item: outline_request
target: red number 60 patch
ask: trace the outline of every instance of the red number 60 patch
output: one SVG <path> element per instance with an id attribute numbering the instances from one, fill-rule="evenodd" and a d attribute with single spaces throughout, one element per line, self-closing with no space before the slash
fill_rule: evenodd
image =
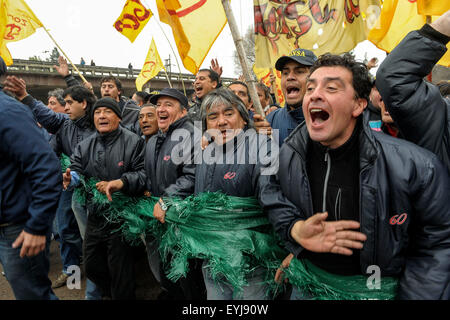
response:
<path id="1" fill-rule="evenodd" d="M 407 217 L 407 213 L 403 213 L 399 215 L 395 215 L 392 217 L 391 218 L 389 222 L 392 225 L 401 225 L 406 221 Z"/>

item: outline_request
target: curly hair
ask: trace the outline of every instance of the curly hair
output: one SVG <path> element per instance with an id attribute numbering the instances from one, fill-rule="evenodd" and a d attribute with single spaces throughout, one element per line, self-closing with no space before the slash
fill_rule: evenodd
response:
<path id="1" fill-rule="evenodd" d="M 360 62 L 357 62 L 351 54 L 347 53 L 340 55 L 335 55 L 328 53 L 321 55 L 311 68 L 309 73 L 310 75 L 316 70 L 321 67 L 327 67 L 340 66 L 345 68 L 351 72 L 353 80 L 352 81 L 353 87 L 356 92 L 357 98 L 361 98 L 369 101 L 369 97 L 372 87 L 372 81 L 370 76 L 366 65 Z"/>

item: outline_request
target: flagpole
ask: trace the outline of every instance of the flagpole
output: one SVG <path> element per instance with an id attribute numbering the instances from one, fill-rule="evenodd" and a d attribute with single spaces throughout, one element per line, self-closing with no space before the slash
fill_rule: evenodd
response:
<path id="1" fill-rule="evenodd" d="M 172 88 L 172 85 L 170 81 L 169 77 L 165 68 L 163 67 L 164 72 L 168 81 L 170 88 Z"/>
<path id="2" fill-rule="evenodd" d="M 70 59 L 60 47 L 58 44 L 49 32 L 45 26 L 43 26 L 43 28 L 57 47 L 62 53 L 70 63 L 76 71 L 83 81 L 83 82 L 87 83 L 88 82 L 81 73 L 78 69 L 72 62 Z"/>
<path id="3" fill-rule="evenodd" d="M 251 77 L 250 73 L 250 69 L 247 62 L 245 50 L 243 44 L 242 38 L 239 33 L 235 19 L 228 0 L 221 0 L 228 22 L 237 51 L 243 72 L 245 79 L 249 89 L 250 96 L 253 102 L 253 106 L 255 107 L 255 111 L 259 114 L 265 119 L 265 115 L 263 110 L 257 93 L 255 84 L 256 80 Z"/>

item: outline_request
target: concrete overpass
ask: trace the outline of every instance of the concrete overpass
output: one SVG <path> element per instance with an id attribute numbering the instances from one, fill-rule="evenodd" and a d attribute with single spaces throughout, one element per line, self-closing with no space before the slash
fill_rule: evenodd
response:
<path id="1" fill-rule="evenodd" d="M 48 91 L 57 88 L 66 88 L 67 86 L 64 80 L 52 66 L 56 63 L 50 62 L 14 59 L 13 65 L 8 67 L 8 75 L 14 75 L 24 79 L 27 84 L 27 91 L 36 98 L 46 102 Z M 133 69 L 131 73 L 128 68 L 123 68 L 85 65 L 85 66 L 75 65 L 86 79 L 93 85 L 95 94 L 100 98 L 100 80 L 105 76 L 112 75 L 116 77 L 121 81 L 123 89 L 123 95 L 130 96 L 136 91 L 135 81 L 140 72 L 140 69 Z M 186 89 L 192 89 L 192 85 L 196 77 L 191 74 L 178 74 L 172 72 L 169 76 L 172 87 L 183 90 L 182 80 Z M 159 90 L 169 86 L 166 76 L 164 72 L 160 72 L 158 75 L 145 84 L 143 90 L 148 91 Z M 82 81 L 71 65 L 68 66 L 71 71 L 80 82 Z M 222 78 L 223 83 L 227 83 L 233 80 L 229 78 Z M 2 84 L 6 76 L 1 76 L 0 81 Z"/>

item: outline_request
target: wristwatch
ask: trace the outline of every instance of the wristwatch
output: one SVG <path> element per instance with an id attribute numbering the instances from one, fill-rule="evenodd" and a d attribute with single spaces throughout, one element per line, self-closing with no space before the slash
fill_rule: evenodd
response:
<path id="1" fill-rule="evenodd" d="M 167 206 L 162 199 L 161 197 L 159 200 L 159 202 L 160 206 L 163 211 L 167 211 L 168 207 Z"/>

